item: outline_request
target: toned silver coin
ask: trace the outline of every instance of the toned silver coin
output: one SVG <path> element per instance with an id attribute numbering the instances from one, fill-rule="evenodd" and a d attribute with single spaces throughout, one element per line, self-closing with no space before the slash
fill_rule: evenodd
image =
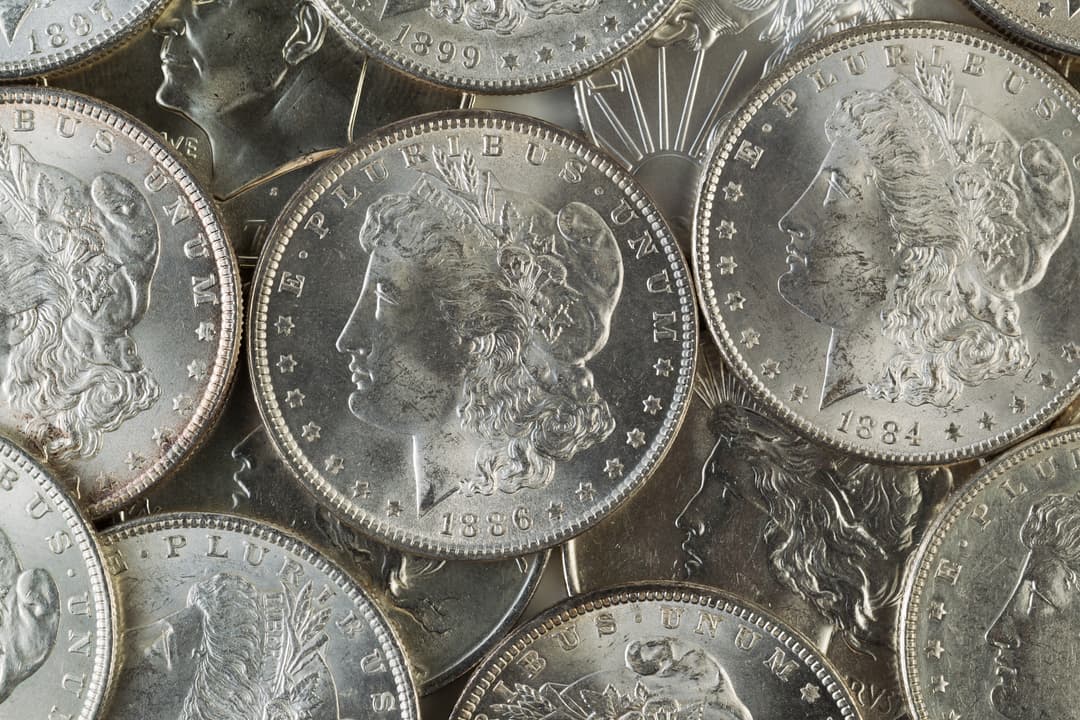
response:
<path id="1" fill-rule="evenodd" d="M 922 542 L 912 564 L 904 596 L 899 638 L 905 686 L 914 716 L 920 720 L 944 718 L 999 718 L 1029 720 L 1075 716 L 1078 697 L 1076 673 L 1080 666 L 1077 632 L 1080 616 L 1075 580 L 1080 552 L 1080 431 L 1073 428 L 1038 437 L 1010 452 L 982 470 L 951 503 Z"/>
<path id="2" fill-rule="evenodd" d="M 490 655 L 472 677 L 450 719 L 476 720 L 488 717 L 523 720 L 551 717 L 576 718 L 643 718 L 749 720 L 757 718 L 854 719 L 859 717 L 831 667 L 806 642 L 778 621 L 717 591 L 690 584 L 633 585 L 571 599 L 519 628 Z"/>
<path id="3" fill-rule="evenodd" d="M 183 720 L 244 717 L 273 719 L 358 720 L 365 718 L 417 720 L 417 700 L 403 652 L 385 619 L 358 584 L 308 546 L 266 525 L 221 515 L 194 512 L 132 522 L 103 534 L 103 543 L 126 623 L 120 639 L 123 655 L 109 716 L 115 720 L 176 717 Z"/>
<path id="4" fill-rule="evenodd" d="M 9 441 L 0 437 L 0 495 L 4 508 L 0 521 L 0 717 L 24 720 L 94 720 L 101 717 L 116 659 L 116 615 L 111 587 L 94 533 L 74 503 L 45 470 Z"/>
<path id="5" fill-rule="evenodd" d="M 708 169 L 699 205 L 695 244 L 695 272 L 711 329 L 725 355 L 765 408 L 816 439 L 872 460 L 935 465 L 988 454 L 1033 432 L 1065 407 L 1080 387 L 1078 334 L 1072 321 L 1074 272 L 1080 253 L 1080 224 L 1075 224 L 1074 158 L 1080 151 L 1077 94 L 1061 78 L 1038 61 L 981 32 L 935 23 L 899 23 L 847 34 L 790 64 L 759 89 L 729 128 Z"/>
<path id="6" fill-rule="evenodd" d="M 316 548 L 363 585 L 394 628 L 412 668 L 420 694 L 428 694 L 466 672 L 515 623 L 530 600 L 546 565 L 546 553 L 497 562 L 435 561 L 407 554 L 373 541 L 346 524 L 321 505 L 299 483 L 275 451 L 261 423 L 249 383 L 236 385 L 219 424 L 203 448 L 175 475 L 154 486 L 136 504 L 124 510 L 118 520 L 142 517 L 164 512 L 185 511 L 227 512 L 244 515 L 288 529 Z M 376 453 L 381 445 L 372 437 L 367 447 Z M 359 496 L 368 491 L 361 482 L 354 489 Z"/>
<path id="7" fill-rule="evenodd" d="M 597 521 L 638 487 L 663 455 L 685 411 L 695 357 L 696 318 L 684 261 L 659 216 L 635 184 L 612 161 L 555 127 L 512 114 L 463 112 L 433 115 L 386 129 L 326 164 L 282 212 L 257 272 L 250 327 L 253 383 L 272 438 L 296 473 L 331 504 L 378 539 L 424 554 L 479 558 L 515 556 L 558 543 Z M 367 440 L 382 435 L 390 440 L 376 452 Z"/>
<path id="8" fill-rule="evenodd" d="M 849 689 L 856 708 L 865 720 L 896 720 L 908 714 L 895 657 L 894 634 L 905 562 L 948 493 L 970 469 L 931 468 L 923 469 L 871 465 L 804 439 L 764 413 L 721 361 L 715 348 L 702 348 L 691 408 L 670 452 L 645 487 L 612 516 L 563 547 L 567 588 L 574 594 L 646 580 L 684 580 L 720 588 L 770 611 L 811 641 L 828 658 Z"/>
<path id="9" fill-rule="evenodd" d="M 988 18 L 1007 32 L 1014 33 L 1039 44 L 1062 52 L 1076 54 L 1080 53 L 1080 3 L 1075 0 L 968 0 L 975 7 L 982 11 Z"/>
<path id="10" fill-rule="evenodd" d="M 646 188 L 672 226 L 683 248 L 689 249 L 692 232 L 695 188 L 722 126 L 761 78 L 772 72 L 801 47 L 862 24 L 909 18 L 944 20 L 982 25 L 963 0 L 682 0 L 651 38 L 617 63 L 576 83 L 576 107 L 589 138 L 618 158 Z"/>
<path id="11" fill-rule="evenodd" d="M 41 456 L 93 517 L 117 508 L 181 463 L 222 408 L 239 350 L 239 302 L 236 263 L 220 229 L 211 201 L 167 147 L 139 122 L 95 100 L 53 89 L 14 88 L 0 91 L 0 229 L 0 313 L 5 325 L 0 349 L 0 429 Z"/>
<path id="12" fill-rule="evenodd" d="M 11 79 L 40 75 L 87 61 L 128 39 L 147 23 L 167 0 L 160 0 L 8 0 L 0 8 L 0 78 Z"/>
<path id="13" fill-rule="evenodd" d="M 624 3 L 607 0 L 508 0 L 494 4 L 486 0 L 381 0 L 375 3 L 344 0 L 315 0 L 346 36 L 379 59 L 423 79 L 456 89 L 489 93 L 522 93 L 563 84 L 583 76 L 620 56 L 649 35 L 676 0 L 633 0 Z"/>
<path id="14" fill-rule="evenodd" d="M 95 64 L 52 80 L 54 85 L 87 93 L 123 108 L 161 132 L 210 190 L 219 204 L 226 232 L 243 266 L 253 268 L 276 213 L 321 161 L 360 136 L 390 122 L 430 111 L 459 108 L 464 101 L 461 93 L 445 91 L 382 67 L 346 44 L 310 0 L 251 0 L 241 3 L 172 0 L 155 22 L 123 49 Z"/>

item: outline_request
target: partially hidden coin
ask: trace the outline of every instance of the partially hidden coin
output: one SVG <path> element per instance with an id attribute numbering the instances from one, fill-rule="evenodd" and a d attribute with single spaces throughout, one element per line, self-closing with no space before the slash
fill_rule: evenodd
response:
<path id="1" fill-rule="evenodd" d="M 44 88 L 8 88 L 0 91 L 0 230 L 0 316 L 4 321 L 0 393 L 0 430 L 39 455 L 93 517 L 110 512 L 177 467 L 207 431 L 223 405 L 239 352 L 239 292 L 235 259 L 222 234 L 211 200 L 162 141 L 137 121 L 91 98 Z"/>
<path id="2" fill-rule="evenodd" d="M 696 317 L 684 262 L 662 220 L 632 180 L 606 157 L 553 126 L 503 113 L 462 112 L 431 115 L 392 127 L 331 160 L 289 203 L 275 226 L 253 287 L 250 357 L 257 398 L 271 437 L 296 473 L 329 503 L 377 539 L 423 554 L 479 558 L 520 555 L 557 543 L 593 524 L 641 485 L 666 450 L 685 411 L 695 358 Z M 352 492 L 358 482 L 368 487 L 366 495 Z"/>
<path id="3" fill-rule="evenodd" d="M 618 58 L 648 36 L 674 4 L 674 0 L 633 0 L 617 3 L 601 0 L 508 0 L 494 4 L 485 0 L 381 0 L 377 3 L 336 0 L 315 0 L 345 36 L 378 59 L 422 79 L 456 89 L 486 93 L 523 93 L 568 83 Z"/>
<path id="4" fill-rule="evenodd" d="M 914 556 L 905 592 L 899 636 L 904 682 L 915 720 L 964 717 L 1001 717 L 1014 720 L 1073 716 L 1076 712 L 1077 626 L 1080 620 L 1076 583 L 1080 553 L 1080 429 L 1070 428 L 1033 439 L 984 468 L 946 508 Z"/>
<path id="5" fill-rule="evenodd" d="M 970 474 L 971 467 L 916 468 L 874 465 L 806 440 L 764 412 L 719 357 L 718 350 L 707 344 L 701 349 L 691 406 L 670 452 L 643 489 L 607 519 L 563 546 L 568 591 L 579 594 L 638 581 L 681 580 L 716 587 L 765 609 L 808 638 L 831 663 L 850 691 L 853 702 L 864 720 L 900 720 L 907 712 L 896 656 L 894 637 L 905 563 L 952 488 Z"/>
<path id="6" fill-rule="evenodd" d="M 608 590 L 572 599 L 519 628 L 490 654 L 470 680 L 452 714 L 451 720 L 476 720 L 497 717 L 509 720 L 532 720 L 545 717 L 595 718 L 664 717 L 674 720 L 709 717 L 721 720 L 750 720 L 766 718 L 803 718 L 807 720 L 835 720 L 859 718 L 844 687 L 828 664 L 802 639 L 774 618 L 711 589 L 685 584 L 643 584 Z"/>
<path id="7" fill-rule="evenodd" d="M 285 528 L 310 544 L 363 585 L 394 628 L 412 668 L 413 676 L 421 696 L 432 692 L 468 671 L 522 614 L 533 595 L 546 565 L 546 553 L 492 562 L 437 560 L 412 555 L 374 541 L 338 518 L 299 483 L 274 448 L 259 416 L 249 383 L 235 385 L 221 420 L 206 443 L 180 471 L 155 486 L 120 513 L 122 519 L 138 518 L 166 512 L 197 511 L 239 514 Z M 371 492 L 372 481 L 357 480 L 347 491 L 359 498 Z"/>
<path id="8" fill-rule="evenodd" d="M 7 439 L 0 438 L 0 495 L 4 509 L 0 522 L 0 717 L 27 720 L 92 720 L 101 719 L 116 661 L 117 618 L 113 594 L 96 536 L 74 502 L 40 465 Z"/>
<path id="9" fill-rule="evenodd" d="M 309 546 L 271 527 L 236 517 L 194 512 L 133 521 L 103 534 L 103 543 L 126 623 L 120 639 L 123 655 L 109 717 L 118 720 L 173 717 L 188 719 L 236 717 L 347 720 L 370 718 L 417 720 L 417 700 L 405 658 L 386 620 L 360 586 Z"/>
<path id="10" fill-rule="evenodd" d="M 73 66 L 105 54 L 115 46 L 128 40 L 160 10 L 166 0 L 60 0 L 56 1 L 10 0 L 0 7 L 0 32 L 4 36 L 0 46 L 0 77 L 7 80 L 41 75 Z"/>
<path id="11" fill-rule="evenodd" d="M 1003 30 L 1057 51 L 1075 55 L 1080 53 L 1080 4 L 1073 0 L 967 0 Z"/>
<path id="12" fill-rule="evenodd" d="M 1073 317 L 1072 280 L 1080 252 L 1080 225 L 1075 224 L 1075 157 L 1080 151 L 1077 94 L 1062 79 L 1037 60 L 985 33 L 939 23 L 899 23 L 849 33 L 797 59 L 760 87 L 730 126 L 709 167 L 698 208 L 694 263 L 702 301 L 713 333 L 728 360 L 765 408 L 809 436 L 871 460 L 936 465 L 991 453 L 1019 440 L 1045 424 L 1072 400 L 1080 384 L 1080 346 Z"/>

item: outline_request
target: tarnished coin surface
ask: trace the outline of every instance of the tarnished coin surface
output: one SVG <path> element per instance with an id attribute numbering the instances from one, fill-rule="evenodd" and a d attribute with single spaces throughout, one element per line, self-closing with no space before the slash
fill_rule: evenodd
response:
<path id="1" fill-rule="evenodd" d="M 718 357 L 718 352 L 709 343 L 702 347 L 691 406 L 669 454 L 642 490 L 610 517 L 563 547 L 567 587 L 574 594 L 645 580 L 685 580 L 719 588 L 764 608 L 807 637 L 831 662 L 848 687 L 857 709 L 865 720 L 896 720 L 908 714 L 895 659 L 894 633 L 905 562 L 948 493 L 970 468 L 911 468 L 872 465 L 804 439 L 763 412 Z"/>
<path id="2" fill-rule="evenodd" d="M 945 20 L 982 24 L 963 0 L 682 0 L 650 39 L 615 64 L 576 83 L 576 105 L 589 139 L 615 155 L 636 177 L 662 209 L 684 249 L 690 246 L 695 198 L 693 192 L 721 127 L 760 79 L 777 68 L 800 47 L 861 24 L 909 18 Z"/>
<path id="3" fill-rule="evenodd" d="M 92 516 L 100 516 L 122 505 L 182 462 L 221 410 L 239 350 L 239 294 L 235 259 L 223 236 L 211 201 L 169 149 L 139 122 L 95 100 L 62 91 L 14 87 L 0 92 L 0 316 L 5 322 L 0 351 L 0 430 L 41 456 Z"/>
<path id="4" fill-rule="evenodd" d="M 1080 665 L 1077 630 L 1080 621 L 1076 582 L 1080 552 L 1080 430 L 1072 428 L 1036 438 L 996 460 L 976 475 L 939 518 L 918 549 L 909 574 L 901 616 L 900 646 L 905 685 L 914 716 L 920 720 L 961 717 L 1024 720 L 1075 716 L 1080 692 L 1075 681 Z"/>
<path id="5" fill-rule="evenodd" d="M 253 287 L 250 354 L 257 397 L 272 438 L 297 474 L 319 494 L 375 537 L 422 554 L 484 558 L 518 555 L 557 543 L 593 524 L 638 487 L 663 455 L 685 411 L 695 357 L 696 319 L 684 261 L 658 214 L 634 182 L 609 159 L 555 127 L 510 114 L 465 112 L 433 115 L 392 127 L 331 161 L 291 200 L 273 230 Z M 390 439 L 380 448 L 368 447 L 375 428 Z"/>
<path id="6" fill-rule="evenodd" d="M 387 622 L 360 586 L 310 547 L 266 525 L 224 515 L 192 512 L 134 521 L 103 534 L 103 544 L 126 624 L 120 639 L 123 654 L 109 716 L 115 720 L 140 720 L 144 718 L 309 718 L 313 720 L 359 720 L 366 718 L 417 720 L 417 700 L 404 655 Z"/>
<path id="7" fill-rule="evenodd" d="M 461 93 L 446 91 L 382 67 L 345 42 L 310 0 L 248 0 L 242 3 L 172 0 L 154 23 L 121 50 L 95 64 L 50 80 L 55 85 L 90 94 L 127 110 L 163 134 L 217 198 L 227 235 L 244 267 L 253 268 L 270 227 L 284 203 L 312 172 L 316 164 L 360 136 L 392 121 L 429 111 L 459 108 L 464 101 Z"/>
<path id="8" fill-rule="evenodd" d="M 275 451 L 259 417 L 249 383 L 235 386 L 219 424 L 203 448 L 175 475 L 158 484 L 120 515 L 123 520 L 165 512 L 196 511 L 236 513 L 286 528 L 321 552 L 366 587 L 393 627 L 410 662 L 420 694 L 430 693 L 467 671 L 515 623 L 530 600 L 546 565 L 546 553 L 496 562 L 445 561 L 423 558 L 381 545 L 341 521 L 302 487 Z M 380 448 L 373 429 L 370 437 L 359 439 L 373 449 Z M 358 496 L 370 491 L 361 480 L 354 489 Z"/>
<path id="9" fill-rule="evenodd" d="M 522 93 L 564 84 L 609 63 L 647 37 L 676 0 L 509 0 L 493 3 L 488 0 L 387 0 L 355 2 L 348 0 L 315 0 L 346 36 L 379 59 L 425 80 L 458 89 L 486 93 Z"/>
<path id="10" fill-rule="evenodd" d="M 848 34 L 798 60 L 761 86 L 730 126 L 710 164 L 699 203 L 695 242 L 695 270 L 709 324 L 725 355 L 766 409 L 814 438 L 875 461 L 936 464 L 985 455 L 1033 432 L 1069 404 L 1080 384 L 1080 335 L 1072 318 L 1076 303 L 1072 286 L 1080 256 L 1073 157 L 1080 153 L 1077 93 L 1046 66 L 988 34 L 939 23 L 898 23 Z"/>
<path id="11" fill-rule="evenodd" d="M 116 659 L 114 647 L 118 630 L 112 592 L 95 534 L 74 503 L 45 470 L 9 441 L 0 437 L 0 495 L 4 507 L 0 522 L 0 717 L 24 720 L 94 720 L 101 717 Z"/>
<path id="12" fill-rule="evenodd" d="M 83 62 L 128 39 L 147 23 L 167 0 L 7 0 L 0 9 L 0 79 L 14 79 L 40 75 Z"/>
<path id="13" fill-rule="evenodd" d="M 471 678 L 451 716 L 451 720 L 474 720 L 490 717 L 518 720 L 556 717 L 573 718 L 647 718 L 745 720 L 768 718 L 798 718 L 808 720 L 858 719 L 848 695 L 829 665 L 800 637 L 774 619 L 709 588 L 677 584 L 627 586 L 572 599 L 519 628 L 490 655 Z"/>
<path id="14" fill-rule="evenodd" d="M 985 13 L 987 17 L 1008 32 L 1017 34 L 1042 45 L 1067 53 L 1080 54 L 1080 4 L 1075 0 L 967 0 Z"/>

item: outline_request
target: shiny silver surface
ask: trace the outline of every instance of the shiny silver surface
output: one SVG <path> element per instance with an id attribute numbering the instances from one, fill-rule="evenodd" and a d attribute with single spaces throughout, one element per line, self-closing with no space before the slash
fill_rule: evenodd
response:
<path id="1" fill-rule="evenodd" d="M 814 438 L 866 458 L 905 463 L 941 463 L 988 454 L 1032 433 L 1064 408 L 1077 393 L 1080 356 L 1072 310 L 1072 280 L 1078 257 L 1074 157 L 1079 150 L 1076 92 L 1041 63 L 988 34 L 942 24 L 904 23 L 846 35 L 802 58 L 761 87 L 729 128 L 709 168 L 699 205 L 694 257 L 701 297 L 712 331 L 726 356 L 766 409 Z"/>
<path id="2" fill-rule="evenodd" d="M 1075 0 L 968 0 L 992 21 L 1004 30 L 1060 52 L 1074 54 L 1080 53 L 1080 7 Z"/>
<path id="3" fill-rule="evenodd" d="M 275 443 L 305 482 L 376 538 L 425 554 L 480 558 L 516 555 L 554 544 L 595 522 L 638 487 L 664 453 L 685 409 L 696 348 L 696 317 L 682 258 L 659 217 L 631 181 L 608 160 L 553 127 L 519 116 L 490 113 L 445 113 L 391 127 L 323 167 L 280 217 L 257 274 L 251 318 L 251 361 L 257 399 Z"/>

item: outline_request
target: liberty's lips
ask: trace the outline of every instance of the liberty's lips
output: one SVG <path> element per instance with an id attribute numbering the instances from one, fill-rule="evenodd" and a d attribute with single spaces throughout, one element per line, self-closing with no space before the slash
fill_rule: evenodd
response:
<path id="1" fill-rule="evenodd" d="M 798 264 L 804 266 L 808 265 L 806 256 L 799 250 L 794 239 L 793 239 L 786 245 L 786 251 L 787 253 L 786 262 L 790 265 Z"/>
<path id="2" fill-rule="evenodd" d="M 197 64 L 193 58 L 189 56 L 182 56 L 173 51 L 172 45 L 175 38 L 168 36 L 163 39 L 159 56 L 161 64 L 170 68 L 189 68 L 197 70 L 198 68 Z"/>
<path id="3" fill-rule="evenodd" d="M 372 384 L 373 380 L 371 372 L 362 365 L 362 360 L 357 354 L 350 354 L 350 358 L 349 368 L 351 372 L 351 380 L 358 391 L 364 391 Z"/>
<path id="4" fill-rule="evenodd" d="M 998 676 L 1000 685 L 1012 685 L 1017 675 L 1017 669 L 1005 664 L 1003 660 L 1003 652 L 999 650 L 994 659 L 994 673 Z"/>

